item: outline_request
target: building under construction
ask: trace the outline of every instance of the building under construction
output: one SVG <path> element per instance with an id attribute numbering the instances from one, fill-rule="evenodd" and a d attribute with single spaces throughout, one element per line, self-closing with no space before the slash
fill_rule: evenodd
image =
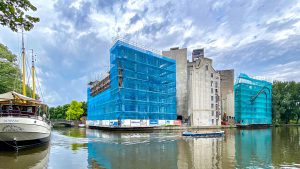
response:
<path id="1" fill-rule="evenodd" d="M 234 87 L 235 95 L 235 114 L 236 122 L 242 126 L 245 125 L 272 125 L 272 83 L 262 80 L 255 79 L 250 77 L 245 74 L 240 74 Z"/>
<path id="2" fill-rule="evenodd" d="M 87 92 L 88 98 L 88 125 L 93 126 L 140 126 L 159 125 L 172 123 L 173 120 L 176 120 L 176 63 L 174 59 L 167 58 L 141 47 L 129 43 L 122 40 L 117 40 L 110 49 L 110 72 L 100 80 L 90 82 Z"/>

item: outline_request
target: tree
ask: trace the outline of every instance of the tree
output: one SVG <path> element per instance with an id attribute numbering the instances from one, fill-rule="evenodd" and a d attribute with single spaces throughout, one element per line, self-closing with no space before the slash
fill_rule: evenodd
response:
<path id="1" fill-rule="evenodd" d="M 31 11 L 35 11 L 38 9 L 33 5 L 31 4 L 29 0 L 1 0 L 0 3 L 0 23 L 1 25 L 10 27 L 11 30 L 17 32 L 20 28 L 21 26 L 27 31 L 31 30 L 34 26 L 33 24 L 38 22 L 41 20 L 37 17 L 35 17 L 25 14 L 25 12 Z"/>
<path id="2" fill-rule="evenodd" d="M 17 57 L 5 46 L 2 44 L 0 44 L 0 90 L 0 94 L 3 93 L 11 91 L 15 91 L 19 93 L 23 92 L 22 91 L 21 71 L 16 62 Z M 32 96 L 32 90 L 30 86 L 26 85 L 26 95 L 28 96 Z M 39 98 L 38 94 L 35 98 Z"/>
<path id="3" fill-rule="evenodd" d="M 20 88 L 21 86 L 19 76 L 20 78 L 20 70 L 16 64 L 15 63 L 17 57 L 5 46 L 2 44 L 0 44 L 0 80 L 1 78 L 0 85 L 0 93 L 3 93 L 14 90 L 16 88 Z"/>
<path id="4" fill-rule="evenodd" d="M 82 103 L 82 108 L 84 111 L 83 116 L 87 116 L 87 104 L 84 100 Z"/>
<path id="5" fill-rule="evenodd" d="M 286 124 L 287 124 L 292 120 L 296 120 L 298 124 L 300 117 L 300 107 L 299 109 L 300 103 L 300 83 L 293 82 L 285 82 L 275 81 L 273 84 L 272 102 L 273 116 L 273 121 L 276 123 L 282 122 Z"/>
<path id="6" fill-rule="evenodd" d="M 82 103 L 80 102 L 76 102 L 78 101 L 73 100 L 70 105 L 70 106 L 67 111 L 66 114 L 67 115 L 66 119 L 69 120 L 78 120 L 82 115 L 84 111 L 82 108 Z"/>

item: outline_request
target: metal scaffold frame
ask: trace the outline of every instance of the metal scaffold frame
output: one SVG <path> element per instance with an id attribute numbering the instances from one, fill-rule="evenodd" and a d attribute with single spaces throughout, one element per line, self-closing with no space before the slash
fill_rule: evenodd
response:
<path id="1" fill-rule="evenodd" d="M 109 87 L 103 91 L 101 91 L 96 95 L 91 96 L 92 88 L 88 88 L 88 120 L 104 120 L 127 119 L 151 119 L 172 120 L 176 120 L 176 63 L 174 59 L 167 58 L 155 53 L 120 40 L 117 40 L 110 50 L 110 82 Z"/>
<path id="2" fill-rule="evenodd" d="M 262 124 L 272 124 L 272 83 L 265 81 L 251 78 L 245 74 L 240 74 L 234 87 L 235 95 L 235 114 L 236 122 L 243 125 Z"/>

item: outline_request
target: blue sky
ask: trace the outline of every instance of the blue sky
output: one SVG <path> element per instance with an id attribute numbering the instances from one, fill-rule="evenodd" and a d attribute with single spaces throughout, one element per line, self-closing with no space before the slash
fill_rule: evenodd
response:
<path id="1" fill-rule="evenodd" d="M 152 1 L 148 0 L 123 0 L 119 1 L 111 0 L 104 1 L 84 0 L 50 0 L 36 1 L 31 2 L 39 9 L 33 15 L 40 17 L 40 23 L 36 24 L 33 30 L 25 34 L 26 40 L 26 49 L 35 49 L 37 56 L 37 71 L 41 88 L 42 88 L 44 101 L 51 106 L 68 103 L 72 100 L 86 100 L 86 89 L 88 81 L 108 69 L 109 61 L 109 50 L 113 38 L 119 35 L 136 42 L 158 50 L 166 50 L 174 46 L 187 47 L 190 55 L 192 49 L 204 47 L 206 56 L 212 58 L 216 69 L 235 69 L 235 74 L 242 72 L 255 76 L 262 76 L 275 80 L 289 80 L 300 81 L 300 1 L 286 0 L 271 1 L 267 0 L 255 0 L 251 1 L 239 0 L 234 1 L 228 0 L 217 1 L 211 0 L 156 0 Z M 14 33 L 7 28 L 0 26 L 0 42 L 6 45 L 16 54 L 20 53 L 21 38 L 20 33 Z"/>

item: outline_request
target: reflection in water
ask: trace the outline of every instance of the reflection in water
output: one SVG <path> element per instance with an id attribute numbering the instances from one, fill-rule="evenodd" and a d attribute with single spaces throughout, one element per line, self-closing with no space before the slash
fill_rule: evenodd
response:
<path id="1" fill-rule="evenodd" d="M 0 168 L 3 169 L 22 169 L 26 168 L 33 169 L 38 169 L 47 168 L 48 163 L 49 159 L 49 145 L 42 145 L 44 146 L 34 148 L 32 149 L 27 149 L 21 150 L 18 152 L 11 151 L 9 152 L 0 152 Z"/>
<path id="2" fill-rule="evenodd" d="M 53 130 L 52 135 L 51 142 L 49 147 L 40 147 L 35 149 L 20 151 L 18 155 L 14 152 L 0 152 L 0 168 L 10 169 L 11 168 L 40 168 L 47 167 L 50 169 L 70 168 L 74 169 L 93 168 L 99 169 L 108 168 L 122 168 L 126 169 L 137 168 L 149 169 L 158 168 L 186 169 L 217 168 L 223 169 L 234 168 L 278 168 L 282 165 L 300 163 L 300 127 L 280 127 L 261 130 L 245 130 L 231 129 L 225 130 L 225 136 L 222 138 L 186 138 L 181 136 L 181 133 L 129 133 L 107 132 L 96 130 L 74 128 L 70 129 L 63 128 Z"/>
<path id="3" fill-rule="evenodd" d="M 177 164 L 178 168 L 196 168 L 194 169 L 203 168 L 234 168 L 235 166 L 235 138 L 234 136 L 235 130 L 225 130 L 225 137 L 221 138 L 186 138 L 182 140 L 177 142 L 178 154 L 177 158 L 179 159 Z"/>
<path id="4" fill-rule="evenodd" d="M 248 130 L 237 130 L 237 132 L 235 136 L 235 143 L 236 151 L 235 156 L 237 164 L 236 165 L 237 168 L 244 168 L 248 166 L 250 166 L 256 168 L 271 168 L 272 164 L 272 130 L 270 127 L 270 129 Z"/>
<path id="5" fill-rule="evenodd" d="M 143 133 L 139 134 L 121 133 L 104 133 L 104 132 L 99 135 L 99 133 L 95 135 L 110 140 L 110 142 L 100 142 L 102 141 L 88 143 L 88 152 L 89 166 L 95 166 L 94 161 L 97 161 L 100 167 L 105 168 L 120 168 L 124 169 L 141 168 L 177 168 L 177 153 L 176 136 L 172 135 L 160 134 L 147 134 Z M 90 132 L 88 136 L 94 137 L 94 132 Z"/>
<path id="6" fill-rule="evenodd" d="M 180 157 L 187 160 L 179 161 L 178 166 L 180 168 L 220 168 L 222 164 L 221 163 L 220 158 L 221 160 L 222 143 L 223 139 L 221 138 L 190 138 L 185 140 L 184 144 L 188 144 L 181 150 L 185 151 L 187 150 L 190 152 L 186 152 L 191 155 L 189 156 Z"/>
<path id="7" fill-rule="evenodd" d="M 272 138 L 273 139 L 272 146 L 272 160 L 274 165 L 278 166 L 286 164 L 291 164 L 295 163 L 300 164 L 300 127 L 278 127 L 273 129 L 273 133 Z"/>

